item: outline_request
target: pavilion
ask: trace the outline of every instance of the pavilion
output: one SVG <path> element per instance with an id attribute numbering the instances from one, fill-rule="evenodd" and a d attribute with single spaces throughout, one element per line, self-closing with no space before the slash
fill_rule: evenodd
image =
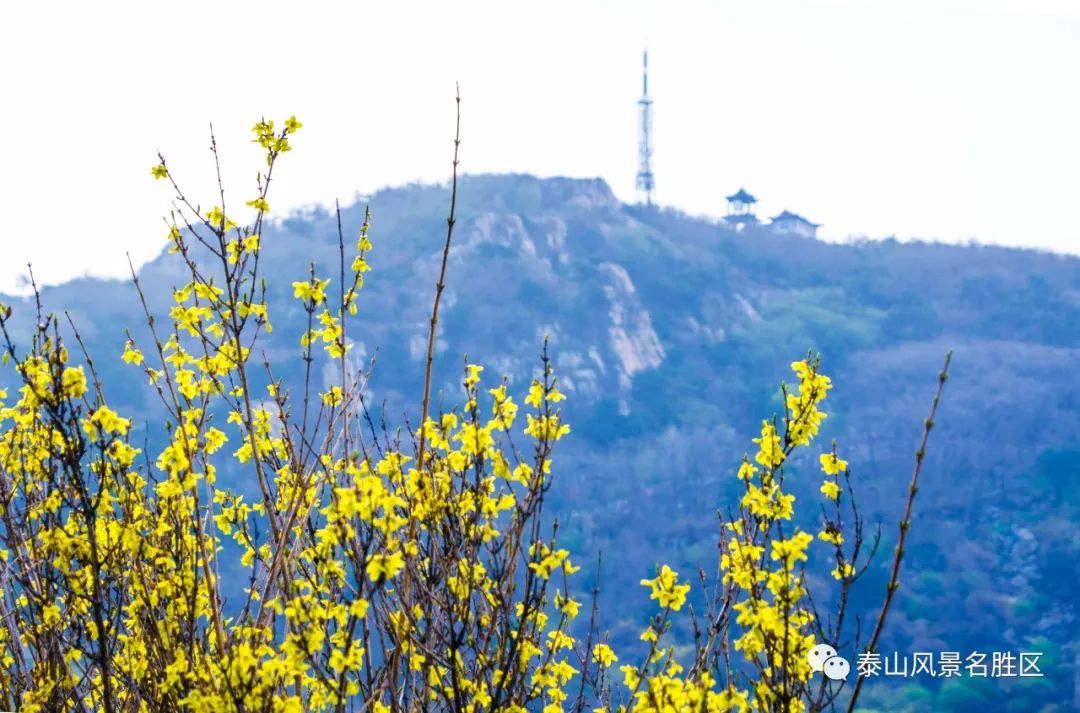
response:
<path id="1" fill-rule="evenodd" d="M 728 204 L 728 212 L 724 219 L 728 224 L 734 227 L 758 222 L 755 213 L 755 206 L 757 199 L 742 187 L 734 194 L 726 197 Z"/>
<path id="2" fill-rule="evenodd" d="M 799 215 L 786 210 L 771 219 L 770 226 L 777 234 L 791 234 L 811 238 L 816 238 L 816 231 L 822 225 L 814 223 Z"/>

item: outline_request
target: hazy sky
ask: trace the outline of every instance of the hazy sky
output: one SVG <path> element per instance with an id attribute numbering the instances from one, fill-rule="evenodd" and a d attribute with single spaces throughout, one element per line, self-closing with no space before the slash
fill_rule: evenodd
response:
<path id="1" fill-rule="evenodd" d="M 623 200 L 633 200 L 641 50 L 648 45 L 655 114 L 657 200 L 695 214 L 722 215 L 723 196 L 743 185 L 760 198 L 763 215 L 789 208 L 825 225 L 821 234 L 835 240 L 858 234 L 1001 243 L 1080 253 L 1080 222 L 1075 216 L 1080 188 L 1080 9 L 1070 0 L 859 2 L 778 0 L 733 2 L 479 2 L 284 3 L 262 2 L 108 3 L 7 2 L 0 9 L 0 95 L 4 110 L 0 184 L 0 290 L 12 289 L 28 260 L 45 283 L 83 274 L 122 275 L 127 251 L 139 263 L 160 251 L 171 193 L 148 173 L 160 148 L 189 193 L 214 203 L 207 125 L 213 121 L 225 159 L 227 195 L 236 205 L 253 196 L 258 155 L 247 134 L 254 119 L 295 114 L 306 124 L 280 168 L 270 201 L 275 213 L 417 180 L 445 181 L 451 154 L 454 81 L 460 81 L 463 98 L 462 169 L 467 172 L 515 172 L 605 178 Z"/>

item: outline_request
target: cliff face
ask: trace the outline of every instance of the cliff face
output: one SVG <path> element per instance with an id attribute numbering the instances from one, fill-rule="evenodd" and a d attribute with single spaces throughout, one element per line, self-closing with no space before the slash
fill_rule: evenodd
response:
<path id="1" fill-rule="evenodd" d="M 832 245 L 751 226 L 740 232 L 674 212 L 621 205 L 602 181 L 518 176 L 467 176 L 460 185 L 457 225 L 437 341 L 436 386 L 451 404 L 458 396 L 463 355 L 486 365 L 491 380 L 505 374 L 519 391 L 537 370 L 542 342 L 547 337 L 574 431 L 558 460 L 553 511 L 560 513 L 560 533 L 586 559 L 602 547 L 609 603 L 621 618 L 606 624 L 622 635 L 634 629 L 645 606 L 636 584 L 659 560 L 687 570 L 715 566 L 715 511 L 737 498 L 733 473 L 763 419 L 781 407 L 775 385 L 809 349 L 820 351 L 835 385 L 821 447 L 834 438 L 851 464 L 869 521 L 884 520 L 887 552 L 920 429 L 944 352 L 955 348 L 954 368 L 931 444 L 905 569 L 908 579 L 891 634 L 896 648 L 969 643 L 1017 648 L 1038 635 L 1062 647 L 1075 638 L 1077 610 L 1061 583 L 1075 577 L 1075 523 L 1080 504 L 1080 375 L 1080 259 L 1028 251 L 887 241 Z M 372 195 L 374 250 L 358 323 L 351 328 L 353 367 L 377 358 L 368 402 L 383 404 L 392 423 L 418 408 L 430 304 L 441 253 L 449 195 L 445 187 L 409 186 Z M 274 288 L 269 303 L 275 333 L 262 346 L 286 379 L 299 373 L 298 345 L 303 313 L 288 287 L 314 263 L 319 276 L 335 278 L 338 247 L 335 216 L 317 211 L 283 220 L 264 233 L 264 270 Z M 68 310 L 95 352 L 116 404 L 145 419 L 157 413 L 146 390 L 110 362 L 123 344 L 125 325 L 140 335 L 138 304 L 126 283 L 83 280 L 44 290 L 48 307 Z M 143 267 L 141 277 L 159 311 L 183 276 L 167 255 Z M 793 464 L 808 505 L 819 481 L 810 462 Z M 341 215 L 349 241 L 362 222 L 363 206 L 351 206 Z M 883 575 L 873 571 L 862 605 L 876 604 Z M 984 631 L 1003 632 L 1003 640 L 986 641 Z M 26 301 L 4 299 L 25 311 Z"/>

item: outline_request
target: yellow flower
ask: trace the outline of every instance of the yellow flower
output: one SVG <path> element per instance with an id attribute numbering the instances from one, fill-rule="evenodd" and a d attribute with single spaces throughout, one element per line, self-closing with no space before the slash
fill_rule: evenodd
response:
<path id="1" fill-rule="evenodd" d="M 834 568 L 831 573 L 834 579 L 841 580 L 852 576 L 855 572 L 853 565 L 847 562 L 844 562 L 841 567 Z"/>
<path id="2" fill-rule="evenodd" d="M 593 660 L 605 668 L 610 666 L 619 660 L 613 651 L 607 644 L 597 644 L 594 648 L 592 654 Z"/>
<path id="3" fill-rule="evenodd" d="M 830 475 L 835 475 L 841 472 L 846 472 L 848 466 L 848 462 L 838 458 L 835 453 L 825 453 L 820 455 L 819 460 L 824 473 Z"/>
<path id="4" fill-rule="evenodd" d="M 793 568 L 798 561 L 807 561 L 806 549 L 813 540 L 813 536 L 805 532 L 797 532 L 792 538 L 781 540 L 772 540 L 771 559 L 782 561 L 785 569 L 789 570 Z"/>
<path id="5" fill-rule="evenodd" d="M 555 652 L 564 648 L 569 649 L 573 647 L 574 642 L 573 638 L 569 636 L 560 630 L 553 630 L 548 633 L 548 642 L 547 646 L 549 651 Z"/>
<path id="6" fill-rule="evenodd" d="M 395 552 L 391 554 L 375 554 L 369 561 L 366 567 L 366 572 L 368 576 L 372 581 L 377 582 L 387 579 L 393 579 L 404 567 L 404 561 L 401 552 Z"/>
<path id="7" fill-rule="evenodd" d="M 62 387 L 65 395 L 74 398 L 82 397 L 87 392 L 87 381 L 82 366 L 72 368 L 68 368 L 63 371 L 62 378 Z"/>
<path id="8" fill-rule="evenodd" d="M 91 437 L 96 439 L 100 430 L 107 434 L 113 434 L 126 435 L 130 424 L 130 420 L 119 417 L 117 413 L 105 406 L 101 406 L 86 419 L 83 423 L 84 428 Z"/>
<path id="9" fill-rule="evenodd" d="M 480 381 L 480 374 L 484 369 L 484 367 L 476 364 L 468 364 L 466 367 L 467 374 L 464 383 L 467 388 L 474 386 Z"/>
<path id="10" fill-rule="evenodd" d="M 126 363 L 140 365 L 145 360 L 140 350 L 137 349 L 134 342 L 129 339 L 126 343 L 122 356 L 122 360 Z"/>
<path id="11" fill-rule="evenodd" d="M 343 399 L 343 392 L 340 386 L 331 386 L 331 389 L 320 396 L 323 403 L 332 408 L 336 407 L 342 403 Z"/>
<path id="12" fill-rule="evenodd" d="M 209 428 L 204 437 L 205 441 L 206 453 L 213 454 L 218 450 L 227 442 L 228 438 L 223 432 L 216 428 Z"/>
<path id="13" fill-rule="evenodd" d="M 539 408 L 544 395 L 543 386 L 539 381 L 534 380 L 530 386 L 528 395 L 524 398 L 525 402 L 535 408 Z"/>
<path id="14" fill-rule="evenodd" d="M 324 280 L 314 279 L 310 281 L 299 281 L 291 283 L 294 290 L 294 296 L 306 302 L 309 301 L 316 305 L 323 303 L 325 300 L 325 288 L 331 283 L 329 279 Z"/>
<path id="15" fill-rule="evenodd" d="M 151 172 L 153 177 L 158 180 L 166 178 L 168 175 L 168 171 L 164 163 L 160 163 L 152 167 Z"/>
<path id="16" fill-rule="evenodd" d="M 304 126 L 294 115 L 285 120 L 285 125 L 286 129 L 290 132 L 294 132 L 298 130 Z"/>
<path id="17" fill-rule="evenodd" d="M 222 232 L 226 232 L 236 227 L 235 223 L 227 218 L 220 207 L 214 206 L 206 213 L 206 222 L 214 229 Z"/>
<path id="18" fill-rule="evenodd" d="M 754 459 L 760 464 L 767 467 L 777 466 L 781 464 L 785 457 L 780 443 L 780 439 L 772 423 L 762 420 L 761 437 L 752 441 L 759 446 L 759 450 Z"/>
<path id="19" fill-rule="evenodd" d="M 835 481 L 825 480 L 819 490 L 827 497 L 833 500 L 838 500 L 841 491 L 839 486 Z"/>
<path id="20" fill-rule="evenodd" d="M 566 424 L 560 424 L 558 415 L 548 416 L 541 415 L 539 418 L 535 418 L 530 414 L 526 414 L 527 426 L 523 432 L 528 435 L 542 441 L 558 440 L 570 433 L 570 426 Z"/>
<path id="21" fill-rule="evenodd" d="M 677 573 L 667 565 L 663 565 L 657 577 L 653 579 L 642 579 L 639 584 L 651 588 L 650 599 L 655 599 L 659 601 L 661 607 L 665 608 L 669 607 L 674 611 L 678 611 L 685 602 L 686 596 L 690 589 L 690 584 L 677 584 Z"/>
<path id="22" fill-rule="evenodd" d="M 556 605 L 568 618 L 573 619 L 578 615 L 581 604 L 577 601 L 560 595 L 556 595 L 555 602 Z"/>
<path id="23" fill-rule="evenodd" d="M 831 543 L 838 546 L 842 544 L 844 540 L 841 531 L 834 529 L 826 529 L 818 534 L 818 538 L 823 541 Z"/>
<path id="24" fill-rule="evenodd" d="M 61 617 L 59 607 L 55 604 L 49 604 L 44 607 L 42 611 L 42 621 L 47 626 L 58 624 Z"/>
<path id="25" fill-rule="evenodd" d="M 349 613 L 354 616 L 360 619 L 366 618 L 369 606 L 369 602 L 364 599 L 358 599 L 353 601 L 349 608 Z"/>

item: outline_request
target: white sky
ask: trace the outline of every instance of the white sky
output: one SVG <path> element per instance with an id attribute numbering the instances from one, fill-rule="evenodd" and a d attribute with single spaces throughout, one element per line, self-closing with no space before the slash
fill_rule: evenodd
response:
<path id="1" fill-rule="evenodd" d="M 0 5 L 0 102 L 5 107 L 0 162 L 0 291 L 13 289 L 28 260 L 44 283 L 82 274 L 123 275 L 127 250 L 137 262 L 153 257 L 164 243 L 160 217 L 169 207 L 170 192 L 148 174 L 159 148 L 190 193 L 215 202 L 206 127 L 213 120 L 225 158 L 227 196 L 236 204 L 251 197 L 259 158 L 247 132 L 256 118 L 296 115 L 306 124 L 280 167 L 271 199 L 275 213 L 417 180 L 440 181 L 449 176 L 455 80 L 463 93 L 463 171 L 604 177 L 623 200 L 633 200 L 641 50 L 648 45 L 655 114 L 657 200 L 696 214 L 722 215 L 723 196 L 743 185 L 758 196 L 765 216 L 788 208 L 821 223 L 829 240 L 857 234 L 1003 243 L 1080 253 L 1080 223 L 1074 216 L 1080 189 L 1080 5 L 1069 0 L 758 1 L 434 2 L 187 2 L 169 6 L 160 3 L 10 2 Z"/>

